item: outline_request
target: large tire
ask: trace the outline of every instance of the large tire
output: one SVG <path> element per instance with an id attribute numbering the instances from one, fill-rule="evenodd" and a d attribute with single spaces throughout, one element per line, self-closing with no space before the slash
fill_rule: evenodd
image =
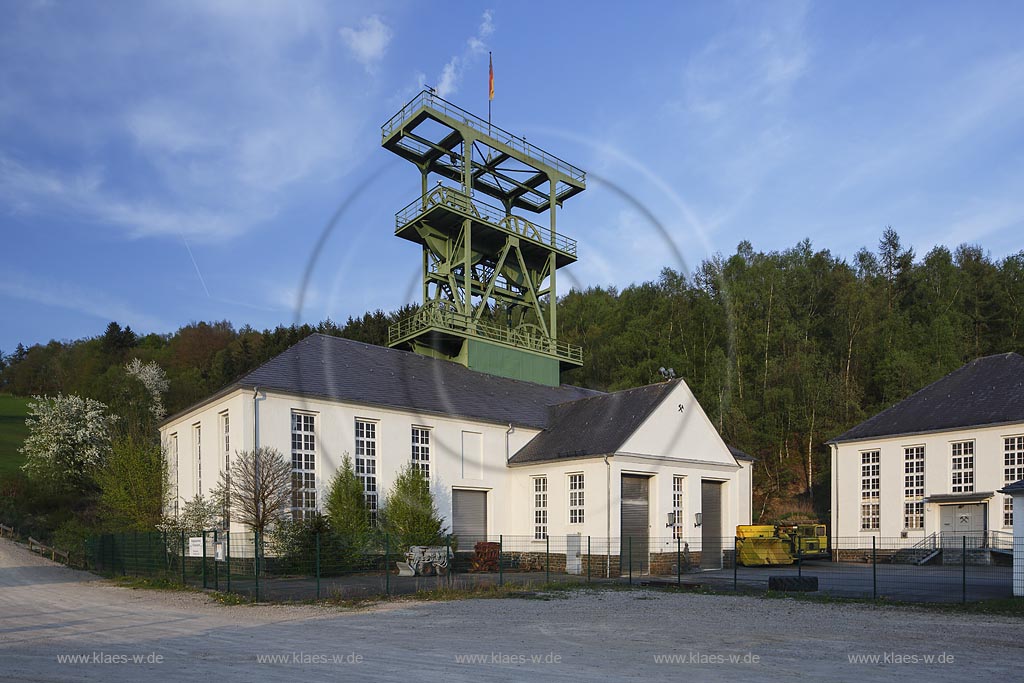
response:
<path id="1" fill-rule="evenodd" d="M 770 576 L 768 583 L 769 590 L 788 592 L 814 592 L 818 591 L 818 576 Z"/>

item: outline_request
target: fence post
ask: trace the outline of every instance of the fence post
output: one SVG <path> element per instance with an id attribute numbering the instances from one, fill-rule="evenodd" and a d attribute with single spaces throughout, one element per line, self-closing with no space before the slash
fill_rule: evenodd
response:
<path id="1" fill-rule="evenodd" d="M 591 537 L 592 536 L 588 535 L 588 541 L 587 564 L 587 583 L 590 583 L 591 579 L 591 566 L 592 562 L 591 543 Z"/>
<path id="2" fill-rule="evenodd" d="M 503 575 L 502 562 L 503 540 L 503 535 L 499 535 L 498 565 L 499 581 L 499 587 L 503 586 Z"/>
<path id="3" fill-rule="evenodd" d="M 798 556 L 796 560 L 797 561 L 798 577 L 802 577 L 802 557 Z"/>
<path id="4" fill-rule="evenodd" d="M 139 568 L 138 545 L 138 532 L 133 530 L 133 574 L 138 577 L 139 573 Z"/>
<path id="5" fill-rule="evenodd" d="M 206 561 L 207 557 L 206 536 L 206 530 L 202 530 L 202 580 L 203 588 L 207 589 L 207 574 Z"/>
<path id="6" fill-rule="evenodd" d="M 876 541 L 876 537 L 872 535 L 872 569 L 873 591 L 873 599 L 877 599 L 877 564 Z"/>
<path id="7" fill-rule="evenodd" d="M 962 603 L 966 603 L 967 583 L 966 570 L 967 572 L 967 559 L 966 552 L 967 548 L 966 535 L 962 536 Z"/>
<path id="8" fill-rule="evenodd" d="M 738 590 L 738 539 L 734 536 L 733 559 L 733 588 L 734 592 Z"/>
<path id="9" fill-rule="evenodd" d="M 217 529 L 213 529 L 214 556 L 214 578 L 215 590 L 219 591 L 219 565 L 217 559 L 217 547 L 219 535 Z"/>
<path id="10" fill-rule="evenodd" d="M 185 559 L 186 555 L 185 544 L 185 532 L 183 529 L 180 533 L 181 553 L 180 564 L 181 562 L 181 582 L 183 586 L 186 585 L 186 576 Z"/>
<path id="11" fill-rule="evenodd" d="M 452 535 L 448 534 L 446 537 L 446 558 L 450 563 L 448 567 L 447 578 L 447 583 L 451 585 L 455 568 L 455 559 L 451 549 L 451 543 Z"/>
<path id="12" fill-rule="evenodd" d="M 677 536 L 677 563 L 676 561 L 677 569 L 677 586 L 681 586 L 681 536 Z"/>
<path id="13" fill-rule="evenodd" d="M 227 585 L 226 591 L 231 593 L 231 558 L 230 554 L 231 550 L 230 531 L 228 528 L 225 532 L 225 555 L 226 563 Z"/>
<path id="14" fill-rule="evenodd" d="M 254 529 L 254 568 L 255 590 L 255 601 L 259 602 L 259 531 Z"/>
<path id="15" fill-rule="evenodd" d="M 628 547 L 628 559 L 629 585 L 632 585 L 633 570 L 632 563 L 632 536 L 627 537 Z"/>
<path id="16" fill-rule="evenodd" d="M 385 559 L 384 566 L 386 589 L 386 594 L 390 596 L 390 574 L 389 570 L 390 558 L 390 549 L 389 534 L 385 533 Z"/>
<path id="17" fill-rule="evenodd" d="M 316 566 L 316 597 L 318 601 L 320 599 L 321 591 L 321 542 L 320 533 L 318 530 L 315 537 L 316 541 L 316 554 L 315 558 Z"/>
<path id="18" fill-rule="evenodd" d="M 550 584 L 550 537 L 545 534 L 546 550 L 546 583 Z"/>

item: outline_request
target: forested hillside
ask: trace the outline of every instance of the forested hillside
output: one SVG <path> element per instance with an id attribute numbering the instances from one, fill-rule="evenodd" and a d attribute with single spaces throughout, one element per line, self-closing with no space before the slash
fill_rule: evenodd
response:
<path id="1" fill-rule="evenodd" d="M 666 268 L 659 279 L 618 290 L 598 287 L 568 293 L 559 304 L 560 338 L 584 346 L 585 366 L 563 375 L 563 381 L 600 389 L 618 389 L 660 381 L 662 366 L 685 378 L 727 441 L 758 457 L 755 509 L 769 516 L 795 511 L 826 513 L 828 502 L 827 439 L 977 356 L 1024 349 L 1020 310 L 1024 304 L 1024 252 L 993 261 L 979 246 L 937 247 L 922 257 L 901 246 L 898 234 L 887 228 L 875 250 L 864 249 L 849 259 L 813 248 L 808 240 L 782 252 L 758 252 L 744 241 L 731 256 L 714 256 L 688 274 Z M 140 336 L 115 322 L 99 337 L 22 347 L 0 359 L 0 391 L 20 395 L 66 392 L 108 401 L 130 357 L 159 362 L 171 380 L 166 405 L 173 414 L 316 331 L 378 344 L 386 343 L 388 325 L 408 309 L 390 313 L 375 311 L 341 325 L 330 322 L 257 331 L 247 326 L 237 330 L 229 322 L 193 323 L 172 334 Z"/>

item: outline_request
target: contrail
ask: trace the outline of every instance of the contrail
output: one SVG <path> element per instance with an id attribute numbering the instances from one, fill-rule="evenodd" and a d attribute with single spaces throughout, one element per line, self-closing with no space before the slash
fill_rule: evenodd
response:
<path id="1" fill-rule="evenodd" d="M 211 296 L 204 278 L 202 275 L 192 251 L 184 235 L 179 233 L 192 262 L 198 277 L 208 298 Z"/>

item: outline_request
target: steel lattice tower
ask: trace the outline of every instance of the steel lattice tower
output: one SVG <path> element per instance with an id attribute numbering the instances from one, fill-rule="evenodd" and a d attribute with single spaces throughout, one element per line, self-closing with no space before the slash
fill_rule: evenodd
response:
<path id="1" fill-rule="evenodd" d="M 421 195 L 396 214 L 396 235 L 423 246 L 423 305 L 415 314 L 391 326 L 388 345 L 408 347 L 424 355 L 452 360 L 482 372 L 558 386 L 561 369 L 582 365 L 582 348 L 557 340 L 556 270 L 577 260 L 576 241 L 556 232 L 556 210 L 565 200 L 586 189 L 584 171 L 424 90 L 382 126 L 382 146 L 415 164 L 421 173 Z M 547 228 L 512 212 L 514 208 L 549 216 Z M 496 200 L 498 205 L 479 199 L 481 194 Z"/>

